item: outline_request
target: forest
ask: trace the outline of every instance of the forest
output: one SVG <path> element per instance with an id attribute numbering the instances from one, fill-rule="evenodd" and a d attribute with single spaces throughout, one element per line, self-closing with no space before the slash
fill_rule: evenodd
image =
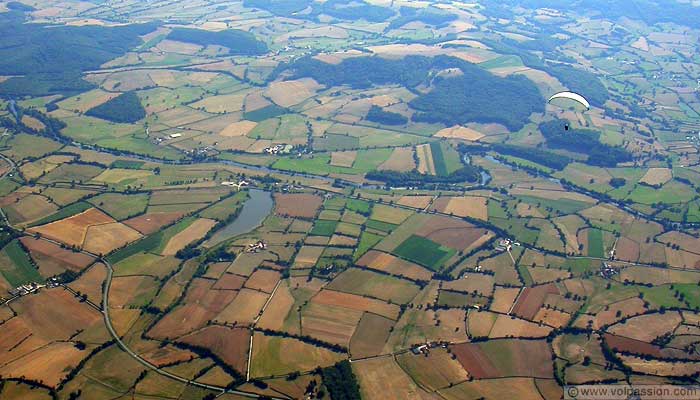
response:
<path id="1" fill-rule="evenodd" d="M 213 45 L 217 45 L 225 47 L 230 50 L 229 54 L 234 55 L 260 55 L 266 53 L 268 49 L 266 44 L 258 39 L 251 33 L 240 30 L 231 29 L 215 32 L 198 29 L 180 28 L 176 28 L 168 35 L 168 39 L 176 41 L 191 43 L 204 46 Z"/>
<path id="2" fill-rule="evenodd" d="M 428 94 L 422 94 L 410 102 L 410 106 L 420 112 L 414 115 L 414 121 L 442 123 L 448 125 L 463 124 L 469 122 L 491 122 L 500 123 L 513 130 L 519 130 L 528 119 L 531 113 L 543 111 L 545 102 L 535 84 L 523 76 L 498 77 L 470 63 L 453 57 L 443 56 L 432 57 L 408 56 L 400 60 L 388 60 L 381 57 L 351 57 L 336 65 L 328 64 L 309 57 L 302 58 L 290 64 L 280 66 L 270 79 L 277 77 L 282 71 L 292 70 L 292 78 L 311 77 L 320 83 L 329 86 L 349 85 L 354 88 L 366 88 L 376 85 L 399 84 L 408 88 L 413 88 L 428 81 L 434 72 L 451 68 L 459 68 L 463 74 L 457 77 L 433 79 L 433 88 Z"/>
<path id="3" fill-rule="evenodd" d="M 0 75 L 22 75 L 0 83 L 0 95 L 13 96 L 31 95 L 37 96 L 62 93 L 71 95 L 94 87 L 80 78 L 80 72 L 99 68 L 103 63 L 123 55 L 132 48 L 142 43 L 140 36 L 153 31 L 158 25 L 154 23 L 108 27 L 94 25 L 90 26 L 55 26 L 40 24 L 25 24 L 25 16 L 22 11 L 11 11 L 0 14 L 0 36 L 4 39 L 0 48 Z"/>
<path id="4" fill-rule="evenodd" d="M 615 147 L 604 144 L 599 141 L 600 134 L 595 131 L 582 129 L 564 128 L 570 122 L 558 119 L 540 124 L 539 129 L 547 141 L 547 146 L 551 148 L 558 148 L 586 155 L 588 156 L 587 163 L 591 165 L 605 167 L 613 167 L 622 162 L 627 162 L 632 160 L 632 155 L 621 147 Z"/>
<path id="5" fill-rule="evenodd" d="M 146 114 L 145 110 L 142 105 L 138 96 L 133 92 L 127 92 L 87 111 L 86 115 L 95 117 L 118 123 L 133 123 L 145 118 Z"/>
<path id="6" fill-rule="evenodd" d="M 349 20 L 355 20 L 364 19 L 371 22 L 382 22 L 395 15 L 394 11 L 389 8 L 373 5 L 361 0 L 329 0 L 322 3 L 317 3 L 311 0 L 243 0 L 244 7 L 262 9 L 275 15 L 289 17 L 317 20 L 319 15 L 324 14 L 338 19 Z M 310 12 L 302 14 L 296 14 L 306 9 L 312 7 Z"/>

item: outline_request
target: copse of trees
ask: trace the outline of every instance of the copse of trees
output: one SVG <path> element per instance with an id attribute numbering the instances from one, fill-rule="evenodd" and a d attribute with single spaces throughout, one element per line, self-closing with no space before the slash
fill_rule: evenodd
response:
<path id="1" fill-rule="evenodd" d="M 534 148 L 504 144 L 492 144 L 492 149 L 501 154 L 514 156 L 534 162 L 556 170 L 563 170 L 572 160 L 568 157 L 548 151 Z"/>
<path id="2" fill-rule="evenodd" d="M 422 174 L 415 170 L 407 172 L 389 171 L 372 171 L 366 174 L 367 179 L 383 182 L 389 186 L 395 187 L 416 186 L 450 184 L 456 184 L 468 182 L 477 182 L 480 178 L 479 168 L 470 165 L 466 165 L 447 176 L 441 176 Z"/>
<path id="3" fill-rule="evenodd" d="M 404 125 L 408 122 L 408 118 L 398 113 L 390 112 L 383 110 L 380 106 L 373 105 L 370 109 L 367 115 L 366 119 L 369 121 L 381 124 L 388 125 Z"/>
<path id="4" fill-rule="evenodd" d="M 229 54 L 238 55 L 260 55 L 266 53 L 268 49 L 267 45 L 263 42 L 257 39 L 252 33 L 240 30 L 230 29 L 216 32 L 198 29 L 182 28 L 176 28 L 169 33 L 168 38 L 172 40 L 196 44 L 204 46 L 213 45 L 217 45 L 225 47 L 230 50 Z"/>
<path id="5" fill-rule="evenodd" d="M 588 156 L 587 163 L 591 165 L 605 167 L 613 167 L 622 162 L 627 162 L 632 160 L 632 156 L 628 151 L 621 147 L 615 147 L 604 144 L 599 141 L 600 134 L 596 131 L 583 129 L 575 129 L 571 128 L 566 131 L 565 126 L 569 125 L 568 121 L 555 119 L 551 121 L 545 122 L 539 125 L 539 129 L 547 141 L 547 146 L 551 148 L 559 148 L 574 152 L 580 153 Z"/>
<path id="6" fill-rule="evenodd" d="M 95 117 L 118 123 L 133 123 L 146 117 L 146 112 L 142 105 L 138 96 L 133 92 L 126 92 L 110 100 L 87 111 L 86 115 Z"/>
<path id="7" fill-rule="evenodd" d="M 419 9 L 404 6 L 400 8 L 400 16 L 392 20 L 390 24 L 388 25 L 387 30 L 398 28 L 409 23 L 417 21 L 420 22 L 438 27 L 444 26 L 446 24 L 457 19 L 457 15 L 434 8 Z"/>
<path id="8" fill-rule="evenodd" d="M 352 371 L 351 365 L 348 360 L 343 360 L 330 367 L 322 368 L 321 373 L 324 384 L 330 393 L 330 398 L 336 400 L 340 399 L 349 400 L 360 400 L 361 398 L 358 381 Z"/>

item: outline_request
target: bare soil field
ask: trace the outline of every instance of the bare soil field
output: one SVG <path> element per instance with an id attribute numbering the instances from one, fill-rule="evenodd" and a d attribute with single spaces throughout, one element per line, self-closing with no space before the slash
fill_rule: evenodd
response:
<path id="1" fill-rule="evenodd" d="M 186 336 L 180 339 L 184 343 L 209 349 L 222 360 L 240 373 L 244 374 L 246 370 L 248 359 L 248 351 L 251 332 L 247 329 L 235 329 L 219 326 L 209 326 L 195 333 Z"/>
<path id="2" fill-rule="evenodd" d="M 258 269 L 253 273 L 245 283 L 245 287 L 250 289 L 259 290 L 267 293 L 271 293 L 280 279 L 281 275 L 279 272 L 271 270 L 265 269 Z"/>
<path id="3" fill-rule="evenodd" d="M 393 275 L 397 275 L 416 280 L 429 280 L 432 276 L 432 272 L 416 264 L 404 260 L 387 253 L 380 252 L 375 250 L 370 250 L 357 261 L 357 265 L 389 273 Z"/>
<path id="4" fill-rule="evenodd" d="M 523 318 L 532 320 L 544 303 L 544 300 L 547 294 L 558 294 L 559 292 L 555 285 L 550 284 L 535 287 L 525 288 L 519 297 L 517 302 L 513 310 L 513 314 L 517 315 Z"/>
<path id="5" fill-rule="evenodd" d="M 652 186 L 659 186 L 665 184 L 673 178 L 672 171 L 668 168 L 650 168 L 646 173 L 639 181 L 639 183 L 643 183 Z"/>
<path id="6" fill-rule="evenodd" d="M 204 237 L 208 231 L 216 225 L 217 221 L 211 219 L 199 218 L 182 231 L 173 236 L 167 244 L 162 252 L 162 255 L 175 255 L 180 250 L 186 247 L 187 245 Z"/>
<path id="7" fill-rule="evenodd" d="M 64 249 L 57 245 L 47 241 L 23 236 L 20 240 L 25 247 L 30 251 L 32 258 L 36 261 L 43 276 L 51 276 L 59 274 L 67 269 L 77 272 L 83 269 L 96 260 L 85 254 Z"/>
<path id="8" fill-rule="evenodd" d="M 338 344 L 346 347 L 349 346 L 350 340 L 363 314 L 361 311 L 318 303 L 313 302 L 303 308 L 301 312 L 301 331 L 303 335 L 308 335 L 330 343 Z"/>
<path id="9" fill-rule="evenodd" d="M 295 268 L 309 268 L 315 265 L 325 248 L 321 246 L 303 246 L 299 251 L 295 258 L 294 265 Z"/>
<path id="10" fill-rule="evenodd" d="M 451 346 L 452 352 L 456 355 L 458 360 L 471 375 L 478 379 L 506 377 L 511 376 L 548 378 L 552 376 L 551 350 L 545 340 L 528 340 L 506 339 L 486 342 L 460 344 Z"/>
<path id="11" fill-rule="evenodd" d="M 391 328 L 394 324 L 393 320 L 371 313 L 364 313 L 349 343 L 350 354 L 353 359 L 368 357 L 381 354 L 386 342 L 389 337 Z"/>
<path id="12" fill-rule="evenodd" d="M 122 247 L 127 244 L 139 239 L 143 236 L 139 232 L 123 224 L 117 222 L 113 223 L 92 226 L 88 227 L 83 245 L 84 249 L 95 254 L 107 254 L 114 250 Z"/>
<path id="13" fill-rule="evenodd" d="M 274 197 L 276 206 L 275 211 L 276 215 L 304 218 L 314 218 L 316 215 L 322 203 L 323 199 L 318 196 L 310 194 L 281 194 L 275 193 Z"/>
<path id="14" fill-rule="evenodd" d="M 382 301 L 361 296 L 332 290 L 324 289 L 319 292 L 310 300 L 313 303 L 328 305 L 346 308 L 358 311 L 364 311 L 379 315 L 395 321 L 398 316 L 400 309 L 397 305 L 387 303 Z"/>
<path id="15" fill-rule="evenodd" d="M 246 278 L 239 275 L 228 273 L 224 273 L 217 281 L 212 288 L 218 290 L 238 290 L 242 288 L 246 280 Z"/>
<path id="16" fill-rule="evenodd" d="M 28 229 L 32 233 L 39 233 L 43 236 L 71 245 L 79 247 L 83 244 L 87 231 L 90 226 L 117 222 L 115 220 L 95 208 L 91 208 L 79 214 L 54 222 L 44 225 Z"/>
<path id="17" fill-rule="evenodd" d="M 137 230 L 143 234 L 146 235 L 156 232 L 162 227 L 170 224 L 178 220 L 184 216 L 184 213 L 180 212 L 166 212 L 162 213 L 154 213 L 146 214 L 123 221 L 124 224 L 132 228 Z"/>

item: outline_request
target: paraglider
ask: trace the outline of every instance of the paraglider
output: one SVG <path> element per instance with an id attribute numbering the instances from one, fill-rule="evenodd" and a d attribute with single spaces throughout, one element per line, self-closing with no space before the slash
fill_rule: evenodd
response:
<path id="1" fill-rule="evenodd" d="M 555 94 L 550 97 L 547 102 L 550 103 L 554 100 L 559 99 L 566 99 L 574 101 L 584 106 L 586 110 L 590 110 L 590 104 L 582 95 L 572 92 L 567 91 L 563 91 Z"/>

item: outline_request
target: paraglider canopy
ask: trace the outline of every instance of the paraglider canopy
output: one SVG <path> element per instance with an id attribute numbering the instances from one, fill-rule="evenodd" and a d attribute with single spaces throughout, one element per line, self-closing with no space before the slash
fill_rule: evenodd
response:
<path id="1" fill-rule="evenodd" d="M 572 100 L 579 103 L 585 107 L 586 107 L 586 110 L 590 110 L 590 103 L 581 95 L 573 92 L 566 91 L 560 92 L 555 94 L 548 99 L 548 103 L 550 103 L 556 99 L 567 99 Z"/>

